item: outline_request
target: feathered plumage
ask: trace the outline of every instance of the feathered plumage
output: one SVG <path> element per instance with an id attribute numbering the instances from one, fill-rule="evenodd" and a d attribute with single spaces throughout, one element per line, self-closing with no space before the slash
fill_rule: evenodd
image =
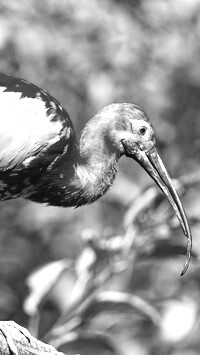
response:
<path id="1" fill-rule="evenodd" d="M 92 118 L 88 121 L 81 135 L 80 142 L 76 142 L 72 124 L 68 114 L 55 98 L 36 86 L 23 80 L 0 74 L 0 196 L 1 200 L 15 198 L 20 196 L 34 201 L 63 207 L 72 206 L 76 207 L 93 202 L 103 195 L 112 184 L 117 172 L 119 158 L 123 155 L 134 159 L 144 168 L 165 194 L 179 219 L 184 232 L 188 237 L 187 260 L 182 273 L 188 269 L 192 239 L 191 234 L 184 210 L 167 172 L 156 150 L 156 145 L 153 127 L 143 110 L 136 105 L 128 103 L 121 103 L 108 105 L 101 110 Z"/>

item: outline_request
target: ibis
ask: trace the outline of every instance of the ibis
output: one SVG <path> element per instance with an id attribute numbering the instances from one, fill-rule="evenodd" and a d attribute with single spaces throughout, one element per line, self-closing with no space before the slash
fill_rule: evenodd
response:
<path id="1" fill-rule="evenodd" d="M 118 162 L 121 156 L 125 156 L 138 162 L 146 171 L 156 183 L 165 195 L 172 206 L 177 217 L 187 238 L 187 258 L 182 270 L 181 275 L 185 273 L 189 265 L 192 243 L 192 236 L 185 212 L 171 180 L 157 151 L 154 130 L 148 117 L 140 107 L 131 103 L 114 103 L 104 107 L 93 117 L 87 122 L 83 130 L 79 142 L 76 138 L 71 120 L 65 108 L 52 96 L 35 85 L 24 80 L 0 73 L 0 200 L 7 200 L 20 197 L 48 205 L 66 207 L 77 207 L 92 203 L 104 195 L 113 183 L 118 169 Z M 9 346 L 13 353 L 18 353 L 7 328 L 11 325 L 0 321 L 0 329 L 6 337 Z M 18 325 L 16 326 L 29 338 L 28 332 Z"/>
<path id="2" fill-rule="evenodd" d="M 192 237 L 186 214 L 166 169 L 156 149 L 156 141 L 153 126 L 144 111 L 137 105 L 130 103 L 114 103 L 104 107 L 93 117 L 87 122 L 83 130 L 79 142 L 76 138 L 71 120 L 65 108 L 52 96 L 35 85 L 24 80 L 0 73 L 0 200 L 7 200 L 20 197 L 48 205 L 66 207 L 77 207 L 92 203 L 104 195 L 114 181 L 118 168 L 119 157 L 125 156 L 138 162 L 146 171 L 156 183 L 165 195 L 172 206 L 177 217 L 187 238 L 187 258 L 182 270 L 181 275 L 185 273 L 189 265 L 192 243 Z"/>

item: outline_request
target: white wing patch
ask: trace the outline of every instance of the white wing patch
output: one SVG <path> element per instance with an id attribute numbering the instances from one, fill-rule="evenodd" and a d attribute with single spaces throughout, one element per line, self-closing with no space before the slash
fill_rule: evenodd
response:
<path id="1" fill-rule="evenodd" d="M 62 122 L 50 120 L 55 117 L 56 111 L 49 115 L 45 106 L 45 102 L 39 99 L 26 97 L 21 98 L 21 92 L 11 92 L 3 91 L 6 89 L 2 87 L 0 89 L 0 164 L 5 168 L 10 165 L 14 165 L 15 161 L 22 161 L 27 158 L 34 155 L 34 153 L 42 147 L 47 147 L 57 142 L 60 138 L 59 134 L 63 128 Z"/>

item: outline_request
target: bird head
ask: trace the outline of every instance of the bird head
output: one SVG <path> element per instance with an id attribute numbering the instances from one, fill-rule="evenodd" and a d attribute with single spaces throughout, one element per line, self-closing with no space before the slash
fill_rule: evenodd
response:
<path id="1" fill-rule="evenodd" d="M 124 155 L 137 161 L 145 170 L 160 188 L 167 198 L 180 222 L 182 229 L 188 240 L 187 247 L 187 259 L 182 271 L 181 276 L 185 273 L 189 265 L 190 256 L 192 244 L 192 238 L 190 229 L 185 212 L 171 179 L 156 149 L 156 143 L 154 130 L 152 125 L 143 110 L 141 110 L 139 106 L 132 104 L 128 104 L 114 104 L 107 106 L 107 118 L 112 111 L 111 124 L 109 132 L 109 141 L 118 152 L 119 155 Z"/>

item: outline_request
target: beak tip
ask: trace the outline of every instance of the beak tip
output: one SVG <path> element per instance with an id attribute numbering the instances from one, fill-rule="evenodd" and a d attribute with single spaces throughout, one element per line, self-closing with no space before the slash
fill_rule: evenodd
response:
<path id="1" fill-rule="evenodd" d="M 187 254 L 187 258 L 182 270 L 180 274 L 180 276 L 183 276 L 187 271 L 189 267 L 191 255 L 190 251 L 191 253 L 191 245 L 189 245 L 188 248 Z"/>
<path id="2" fill-rule="evenodd" d="M 187 270 L 189 266 L 189 262 L 186 266 L 185 264 L 180 274 L 180 276 L 184 276 L 187 271 Z"/>

